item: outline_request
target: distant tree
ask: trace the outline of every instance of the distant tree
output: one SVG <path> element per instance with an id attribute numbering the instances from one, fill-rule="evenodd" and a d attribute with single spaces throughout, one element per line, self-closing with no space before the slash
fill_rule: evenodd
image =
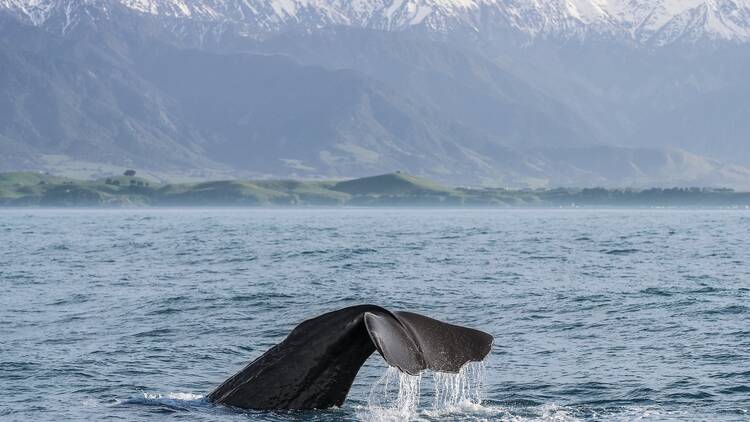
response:
<path id="1" fill-rule="evenodd" d="M 107 178 L 105 182 L 105 184 L 109 185 L 113 184 L 113 182 L 111 178 Z"/>
<path id="2" fill-rule="evenodd" d="M 124 172 L 124 176 L 132 177 L 136 175 L 136 171 L 131 169 L 129 169 Z"/>
<path id="3" fill-rule="evenodd" d="M 111 183 L 116 186 L 120 186 L 120 182 L 119 180 L 115 180 Z"/>

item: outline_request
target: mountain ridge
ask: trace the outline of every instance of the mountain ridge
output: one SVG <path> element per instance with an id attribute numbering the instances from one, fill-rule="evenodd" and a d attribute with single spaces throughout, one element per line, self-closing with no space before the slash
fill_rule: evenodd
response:
<path id="1" fill-rule="evenodd" d="M 539 38 L 583 39 L 594 36 L 610 37 L 638 45 L 661 46 L 681 41 L 716 40 L 744 43 L 750 41 L 750 0 L 553 0 L 543 1 L 521 0 L 371 0 L 367 1 L 323 0 L 110 0 L 0 0 L 0 7 L 37 26 L 42 26 L 55 17 L 64 17 L 60 30 L 65 31 L 76 23 L 76 12 L 93 6 L 105 11 L 118 5 L 140 14 L 169 19 L 185 20 L 222 26 L 219 31 L 233 30 L 244 36 L 260 38 L 295 27 L 317 29 L 327 26 L 348 26 L 382 30 L 426 30 L 435 34 L 461 30 L 480 34 L 513 32 L 527 43 Z"/>

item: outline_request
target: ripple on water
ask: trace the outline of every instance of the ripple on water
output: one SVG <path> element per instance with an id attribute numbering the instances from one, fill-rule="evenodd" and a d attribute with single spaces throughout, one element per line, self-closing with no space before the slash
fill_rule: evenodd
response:
<path id="1" fill-rule="evenodd" d="M 0 385 L 13 392 L 0 398 L 0 420 L 106 420 L 286 421 L 293 420 L 348 421 L 371 417 L 379 408 L 384 418 L 407 409 L 409 418 L 428 421 L 481 420 L 537 421 L 544 420 L 747 420 L 750 353 L 748 266 L 747 212 L 669 211 L 325 210 L 150 210 L 57 212 L 18 211 L 2 211 L 0 251 Z M 370 301 L 396 310 L 405 308 L 490 332 L 497 339 L 478 396 L 454 384 L 428 372 L 421 377 L 417 396 L 413 382 L 391 373 L 391 401 L 367 402 L 386 370 L 377 354 L 362 369 L 343 408 L 313 412 L 250 412 L 213 406 L 201 396 L 280 340 L 300 321 L 336 308 Z"/>

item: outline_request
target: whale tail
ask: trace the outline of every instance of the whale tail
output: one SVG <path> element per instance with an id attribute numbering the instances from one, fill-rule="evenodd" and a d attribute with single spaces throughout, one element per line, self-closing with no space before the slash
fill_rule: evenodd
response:
<path id="1" fill-rule="evenodd" d="M 306 321 L 297 326 L 286 339 L 269 350 L 223 383 L 207 397 L 214 402 L 247 409 L 321 409 L 342 405 L 360 368 L 371 354 L 377 350 L 388 364 L 414 376 L 425 369 L 456 373 L 468 362 L 483 360 L 491 350 L 492 336 L 479 330 L 453 325 L 410 312 L 392 312 L 374 305 L 360 305 L 331 312 Z"/>

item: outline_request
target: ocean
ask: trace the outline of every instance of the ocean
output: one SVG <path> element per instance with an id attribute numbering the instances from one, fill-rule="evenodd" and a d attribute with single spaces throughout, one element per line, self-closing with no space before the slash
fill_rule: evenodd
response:
<path id="1" fill-rule="evenodd" d="M 694 210 L 284 209 L 233 209 L 35 210 L 0 210 L 0 421 L 160 420 L 201 421 L 510 420 L 515 421 L 750 420 L 750 213 L 743 211 Z M 299 322 L 329 311 L 367 302 L 395 310 L 408 310 L 493 334 L 493 349 L 486 362 L 471 365 L 460 375 L 424 373 L 418 378 L 398 374 L 375 353 L 360 371 L 346 403 L 339 409 L 303 412 L 257 412 L 212 405 L 203 397 L 222 381 L 285 337 Z"/>

